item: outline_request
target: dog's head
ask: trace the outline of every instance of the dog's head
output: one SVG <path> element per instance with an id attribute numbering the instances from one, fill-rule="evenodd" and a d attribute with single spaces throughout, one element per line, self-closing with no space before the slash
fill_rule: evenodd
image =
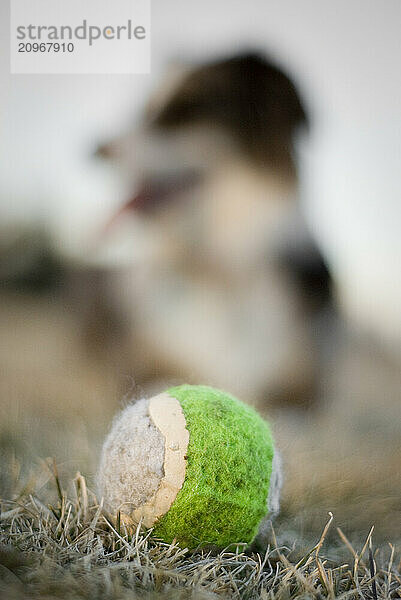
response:
<path id="1" fill-rule="evenodd" d="M 181 253 L 195 262 L 210 259 L 216 264 L 243 261 L 254 261 L 257 257 L 269 253 L 264 246 L 274 237 L 276 230 L 292 205 L 292 193 L 296 179 L 296 168 L 294 160 L 294 138 L 299 128 L 307 124 L 306 115 L 295 87 L 282 71 L 257 54 L 246 54 L 194 67 L 181 69 L 169 76 L 150 101 L 141 123 L 133 130 L 100 148 L 99 154 L 115 161 L 123 171 L 132 189 L 132 196 L 124 209 L 136 212 L 158 229 L 158 236 L 166 242 L 173 254 Z"/>
<path id="2" fill-rule="evenodd" d="M 294 177 L 295 173 L 293 154 L 293 146 L 294 134 L 301 125 L 305 126 L 307 122 L 306 114 L 294 85 L 283 72 L 257 54 L 247 54 L 201 66 L 192 70 L 184 76 L 178 86 L 162 105 L 152 104 L 148 113 L 149 123 L 154 127 L 167 132 L 190 127 L 194 125 L 212 126 L 226 133 L 236 150 L 255 165 L 274 171 L 284 177 Z"/>

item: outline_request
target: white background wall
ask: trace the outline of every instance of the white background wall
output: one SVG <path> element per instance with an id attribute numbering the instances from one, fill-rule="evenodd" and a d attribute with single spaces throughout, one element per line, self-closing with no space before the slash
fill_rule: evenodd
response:
<path id="1" fill-rule="evenodd" d="M 65 245 L 74 246 L 83 231 L 100 219 L 118 200 L 118 189 L 110 173 L 86 157 L 97 141 L 121 128 L 140 107 L 170 57 L 198 58 L 219 52 L 257 46 L 271 52 L 296 80 L 313 112 L 315 124 L 312 138 L 303 150 L 303 194 L 310 219 L 338 277 L 345 305 L 354 318 L 391 340 L 401 342 L 401 288 L 400 265 L 401 250 L 400 165 L 401 94 L 399 33 L 401 10 L 400 0 L 298 0 L 253 0 L 247 3 L 242 0 L 152 0 L 152 74 L 132 76 L 10 76 L 8 72 L 8 13 L 6 1 L 0 4 L 1 50 L 0 61 L 0 218 L 26 217 L 45 218 L 56 224 Z"/>

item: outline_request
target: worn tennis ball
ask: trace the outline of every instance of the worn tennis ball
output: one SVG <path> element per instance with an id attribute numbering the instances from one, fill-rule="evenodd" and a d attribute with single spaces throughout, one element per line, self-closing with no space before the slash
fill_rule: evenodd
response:
<path id="1" fill-rule="evenodd" d="M 180 545 L 191 549 L 207 546 L 227 547 L 232 544 L 250 544 L 260 531 L 267 516 L 277 512 L 281 479 L 279 462 L 269 426 L 254 409 L 226 393 L 206 386 L 181 385 L 148 400 L 143 399 L 128 407 L 116 418 L 103 446 L 97 480 L 99 493 L 103 500 L 105 509 L 115 516 L 119 513 L 125 523 L 154 528 L 154 535 L 169 543 L 175 539 Z"/>

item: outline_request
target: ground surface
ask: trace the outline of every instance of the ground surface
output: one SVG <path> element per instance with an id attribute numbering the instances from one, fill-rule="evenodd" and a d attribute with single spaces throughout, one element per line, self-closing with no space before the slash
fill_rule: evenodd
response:
<path id="1" fill-rule="evenodd" d="M 36 496 L 25 494 L 14 501 L 3 503 L 0 561 L 0 596 L 6 598 L 150 598 L 154 597 L 171 598 L 283 598 L 394 598 L 401 597 L 401 586 L 399 558 L 390 545 L 385 551 L 371 552 L 371 533 L 361 549 L 355 550 L 340 531 L 339 536 L 341 544 L 331 549 L 332 559 L 326 557 L 325 539 L 332 521 L 331 517 L 315 545 L 306 552 L 295 546 L 288 547 L 279 543 L 272 532 L 271 545 L 256 552 L 241 553 L 228 550 L 218 554 L 206 553 L 191 554 L 175 545 L 168 546 L 140 533 L 129 534 L 118 524 L 113 524 L 103 515 L 94 497 L 87 489 L 85 479 L 78 474 L 72 483 L 70 498 L 64 491 L 56 474 L 52 483 L 59 497 L 52 505 L 45 506 Z M 51 493 L 48 489 L 47 500 Z"/>
<path id="2" fill-rule="evenodd" d="M 192 555 L 176 547 L 168 547 L 140 535 L 129 536 L 123 530 L 117 531 L 103 516 L 92 491 L 99 448 L 113 415 L 131 397 L 146 393 L 126 374 L 116 376 L 116 366 L 108 355 L 89 358 L 82 348 L 79 321 L 71 308 L 50 299 L 8 297 L 0 305 L 0 456 L 0 598 L 150 598 L 156 595 L 168 598 L 308 598 L 312 597 L 401 598 L 400 560 L 401 536 L 401 418 L 400 375 L 392 363 L 366 349 L 371 346 L 344 343 L 339 357 L 330 359 L 323 380 L 321 405 L 315 411 L 271 413 L 276 437 L 284 458 L 285 478 L 281 516 L 275 521 L 269 547 L 247 554 Z M 331 510 L 335 517 L 321 539 Z M 374 560 L 369 561 L 369 537 Z M 158 391 L 169 385 L 155 382 Z M 375 586 L 371 578 L 373 567 L 376 571 Z"/>

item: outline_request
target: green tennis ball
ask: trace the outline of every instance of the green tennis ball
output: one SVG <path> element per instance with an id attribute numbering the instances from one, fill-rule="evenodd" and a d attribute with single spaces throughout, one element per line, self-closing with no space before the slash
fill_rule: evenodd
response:
<path id="1" fill-rule="evenodd" d="M 117 418 L 103 446 L 98 476 L 98 486 L 106 509 L 115 515 L 120 511 L 127 522 L 154 528 L 154 535 L 169 543 L 176 539 L 182 547 L 193 548 L 212 545 L 222 548 L 234 544 L 250 544 L 258 533 L 269 511 L 277 511 L 280 482 L 280 471 L 269 426 L 253 409 L 226 393 L 206 386 L 181 385 L 149 400 L 141 400 L 125 409 Z"/>

